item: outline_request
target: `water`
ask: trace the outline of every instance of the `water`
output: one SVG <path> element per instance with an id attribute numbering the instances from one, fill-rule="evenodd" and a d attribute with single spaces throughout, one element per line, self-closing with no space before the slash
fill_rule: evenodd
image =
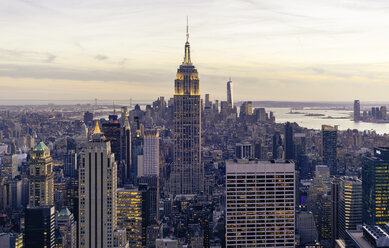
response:
<path id="1" fill-rule="evenodd" d="M 305 127 L 311 129 L 321 129 L 321 125 L 332 125 L 330 126 L 338 125 L 338 130 L 356 129 L 360 131 L 374 131 L 379 134 L 389 133 L 389 123 L 379 123 L 357 122 L 353 122 L 352 117 L 353 112 L 349 110 L 324 110 L 305 108 L 301 110 L 295 110 L 292 112 L 299 112 L 303 114 L 289 114 L 291 108 L 266 108 L 267 112 L 271 111 L 274 113 L 277 123 L 296 122 L 300 126 Z M 305 116 L 305 114 L 324 114 L 324 116 Z M 329 116 L 333 117 L 334 119 L 325 118 Z M 347 118 L 345 119 L 335 119 L 337 118 Z"/>

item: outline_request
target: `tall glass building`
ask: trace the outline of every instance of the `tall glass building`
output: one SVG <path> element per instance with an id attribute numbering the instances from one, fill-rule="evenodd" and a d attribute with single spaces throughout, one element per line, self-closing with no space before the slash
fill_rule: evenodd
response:
<path id="1" fill-rule="evenodd" d="M 384 225 L 389 222 L 389 151 L 389 147 L 379 147 L 374 149 L 374 155 L 371 157 L 364 157 L 362 164 L 362 182 L 363 204 L 363 223 L 370 225 Z"/>
<path id="2" fill-rule="evenodd" d="M 326 125 L 322 125 L 322 150 L 323 164 L 327 165 L 330 169 L 330 174 L 332 175 L 336 175 L 337 173 L 337 126 L 334 127 Z"/>

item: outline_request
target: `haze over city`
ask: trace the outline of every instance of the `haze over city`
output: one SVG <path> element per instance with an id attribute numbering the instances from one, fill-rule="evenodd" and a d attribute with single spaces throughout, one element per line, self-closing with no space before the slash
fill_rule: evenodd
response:
<path id="1" fill-rule="evenodd" d="M 189 16 L 189 23 L 192 60 L 200 71 L 201 94 L 210 93 L 213 98 L 225 99 L 225 84 L 230 75 L 234 80 L 235 100 L 340 101 L 350 101 L 354 99 L 365 101 L 386 101 L 389 88 L 388 49 L 389 37 L 388 31 L 389 19 L 387 13 L 389 2 L 377 0 L 310 1 L 306 0 L 290 1 L 245 1 L 126 1 L 122 0 L 108 1 L 51 1 L 5 0 L 0 7 L 0 28 L 2 35 L 0 42 L 0 99 L 37 99 L 58 100 L 87 99 L 117 99 L 154 99 L 161 95 L 171 95 L 178 61 L 182 61 L 184 48 L 186 17 Z"/>

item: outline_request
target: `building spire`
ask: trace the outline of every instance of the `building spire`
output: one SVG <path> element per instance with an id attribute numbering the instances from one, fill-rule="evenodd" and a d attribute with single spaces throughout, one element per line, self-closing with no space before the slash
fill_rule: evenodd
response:
<path id="1" fill-rule="evenodd" d="M 95 128 L 92 134 L 101 134 L 101 132 L 98 121 L 96 121 Z"/>
<path id="2" fill-rule="evenodd" d="M 187 18 L 186 35 L 185 52 L 185 56 L 183 64 L 189 65 L 193 63 L 191 63 L 190 54 L 190 45 L 188 39 L 189 41 L 189 32 L 188 17 Z"/>
<path id="3" fill-rule="evenodd" d="M 189 38 L 189 28 L 188 21 L 188 17 L 187 15 L 187 20 L 186 33 L 186 42 L 188 42 Z"/>

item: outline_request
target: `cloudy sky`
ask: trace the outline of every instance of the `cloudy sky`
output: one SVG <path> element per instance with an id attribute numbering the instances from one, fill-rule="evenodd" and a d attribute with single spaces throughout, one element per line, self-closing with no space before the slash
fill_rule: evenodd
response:
<path id="1" fill-rule="evenodd" d="M 202 94 L 210 93 L 213 99 L 225 100 L 226 82 L 230 75 L 234 81 L 235 100 L 347 101 L 358 99 L 365 101 L 389 101 L 389 1 L 385 0 L 223 0 L 198 0 L 194 1 L 174 0 L 165 1 L 151 0 L 2 0 L 0 7 L 0 99 L 60 99 L 64 100 L 81 99 L 118 99 L 151 100 L 161 95 L 168 97 L 172 95 L 175 75 L 178 65 L 182 62 L 184 51 L 186 16 L 189 16 L 192 59 L 199 71 Z"/>

